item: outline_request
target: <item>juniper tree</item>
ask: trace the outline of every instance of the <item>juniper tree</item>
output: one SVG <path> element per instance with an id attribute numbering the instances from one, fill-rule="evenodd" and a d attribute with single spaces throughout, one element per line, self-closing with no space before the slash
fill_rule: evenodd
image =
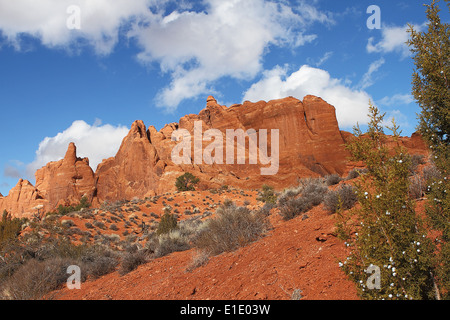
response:
<path id="1" fill-rule="evenodd" d="M 353 221 L 357 221 L 358 225 L 354 226 L 353 233 L 347 231 L 346 245 L 351 249 L 349 256 L 340 265 L 350 278 L 356 283 L 360 296 L 365 299 L 424 299 L 433 298 L 435 293 L 433 284 L 432 262 L 433 244 L 427 236 L 420 217 L 415 212 L 414 203 L 408 195 L 410 157 L 402 146 L 397 142 L 393 148 L 387 147 L 383 124 L 384 118 L 376 106 L 369 104 L 370 120 L 367 131 L 364 135 L 357 126 L 354 130 L 356 138 L 347 144 L 347 148 L 351 153 L 353 160 L 363 161 L 368 169 L 367 173 L 360 178 L 359 182 L 355 182 L 356 192 L 360 206 L 351 211 Z M 374 266 L 379 268 L 381 281 L 379 289 L 369 288 L 367 284 L 370 276 L 367 272 Z M 400 133 L 394 121 L 391 128 L 395 143 L 399 137 Z"/>
<path id="2" fill-rule="evenodd" d="M 450 268 L 449 264 L 450 258 L 450 198 L 449 194 L 450 152 L 449 144 L 450 140 L 449 134 L 450 128 L 450 24 L 442 23 L 439 14 L 440 10 L 437 4 L 439 1 L 433 0 L 431 4 L 426 6 L 426 11 L 428 22 L 427 30 L 422 32 L 416 31 L 411 25 L 409 30 L 410 36 L 408 44 L 413 55 L 415 67 L 412 77 L 412 94 L 422 110 L 419 115 L 419 131 L 427 142 L 431 152 L 433 161 L 441 173 L 441 177 L 428 181 L 426 212 L 434 227 L 441 231 L 442 235 L 437 240 L 440 246 L 438 258 L 436 262 L 438 281 L 445 297 L 450 299 Z M 446 0 L 448 6 L 450 11 L 450 1 Z"/>
<path id="3" fill-rule="evenodd" d="M 195 177 L 192 173 L 187 172 L 186 173 L 180 176 L 176 179 L 175 185 L 178 191 L 194 191 L 195 189 L 195 185 L 199 182 L 199 178 Z"/>

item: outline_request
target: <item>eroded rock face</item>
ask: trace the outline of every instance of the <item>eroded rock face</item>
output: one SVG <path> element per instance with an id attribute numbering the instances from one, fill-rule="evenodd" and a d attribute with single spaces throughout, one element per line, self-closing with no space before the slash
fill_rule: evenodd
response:
<path id="1" fill-rule="evenodd" d="M 131 199 L 135 197 L 141 198 L 151 194 L 158 186 L 159 176 L 163 173 L 164 167 L 162 163 L 158 163 L 159 159 L 155 148 L 151 142 L 150 137 L 150 131 L 147 131 L 143 121 L 135 121 L 132 126 L 130 131 L 123 141 L 116 156 L 103 161 L 98 167 L 95 176 L 97 191 L 97 197 L 100 203 L 106 200 L 111 201 L 123 199 Z"/>
<path id="2" fill-rule="evenodd" d="M 175 185 L 176 178 L 185 172 L 190 172 L 201 179 L 197 189 L 215 188 L 228 185 L 244 189 L 259 189 L 265 183 L 280 189 L 296 184 L 298 179 L 302 177 L 326 175 L 331 173 L 346 174 L 349 169 L 349 155 L 343 144 L 354 136 L 350 133 L 339 130 L 334 107 L 316 96 L 307 96 L 301 101 L 292 97 L 270 101 L 246 102 L 228 107 L 220 105 L 211 95 L 207 100 L 206 108 L 195 114 L 186 115 L 176 123 L 167 124 L 159 132 L 152 125 L 147 129 L 142 120 L 135 121 L 115 156 L 105 160 L 98 166 L 95 174 L 89 166 L 89 159 L 77 158 L 75 145 L 71 143 L 64 158 L 56 162 L 51 162 L 36 172 L 36 188 L 22 179 L 7 197 L 0 197 L 0 210 L 6 209 L 14 214 L 24 215 L 37 205 L 43 205 L 45 210 L 52 210 L 60 204 L 76 204 L 84 195 L 96 205 L 106 201 L 113 201 L 137 197 L 142 198 L 176 190 Z M 250 164 L 249 149 L 249 140 L 245 141 L 245 154 L 243 164 L 237 164 L 237 145 L 233 148 L 235 156 L 231 163 L 226 163 L 227 129 L 248 131 L 254 129 L 259 140 L 265 128 L 269 134 L 267 141 L 268 155 L 277 147 L 271 143 L 271 130 L 279 130 L 279 167 L 274 175 L 262 175 L 261 168 L 270 166 L 261 163 L 258 144 L 256 144 L 258 159 L 256 164 Z M 206 131 L 213 129 L 221 135 L 223 146 L 223 164 L 214 163 L 208 165 L 202 157 L 199 163 L 194 163 L 194 130 L 198 130 L 201 125 L 201 139 Z M 178 163 L 171 158 L 172 150 L 181 142 L 172 139 L 172 134 L 178 129 L 187 131 L 192 137 L 191 149 L 192 161 L 188 163 Z M 402 143 L 409 148 L 426 153 L 426 147 L 419 135 L 414 135 L 410 138 L 402 138 Z M 217 137 L 207 141 L 200 141 L 201 154 Z"/>
<path id="3" fill-rule="evenodd" d="M 341 173 L 345 171 L 348 154 L 343 146 L 344 141 L 339 130 L 334 107 L 317 97 L 308 96 L 302 101 L 291 97 L 267 102 L 263 101 L 255 103 L 247 102 L 229 107 L 219 105 L 211 95 L 207 100 L 207 106 L 198 114 L 185 115 L 178 123 L 168 124 L 158 132 L 153 126 L 149 127 L 145 135 L 145 127 L 142 121 L 135 122 L 129 134 L 124 140 L 116 157 L 107 160 L 99 166 L 96 173 L 98 196 L 99 201 L 143 196 L 152 192 L 159 193 L 174 191 L 176 178 L 184 172 L 190 172 L 200 178 L 200 188 L 220 187 L 222 185 L 231 185 L 243 188 L 260 188 L 262 184 L 267 183 L 281 188 L 296 183 L 298 177 L 334 173 Z M 237 157 L 232 164 L 225 162 L 227 129 L 257 130 L 266 129 L 269 134 L 273 128 L 279 130 L 279 169 L 274 176 L 261 176 L 262 163 L 250 164 L 248 151 L 249 147 L 247 140 L 245 148 L 246 152 L 244 164 L 237 164 Z M 222 133 L 223 149 L 223 164 L 194 163 L 177 165 L 171 160 L 171 152 L 178 142 L 172 140 L 172 133 L 178 129 L 188 129 L 193 141 L 195 124 L 200 122 L 202 133 L 210 129 L 217 129 Z M 213 140 L 201 142 L 203 151 Z M 194 161 L 194 142 L 192 141 L 191 155 Z M 268 137 L 268 150 L 272 150 L 271 141 Z"/>
<path id="4" fill-rule="evenodd" d="M 12 214 L 15 217 L 30 217 L 39 211 L 36 207 L 46 205 L 46 202 L 43 198 L 41 194 L 30 182 L 26 180 L 20 179 L 16 185 L 16 186 L 11 189 L 7 197 L 0 198 L 0 211 L 2 212 L 5 210 Z"/>
<path id="5" fill-rule="evenodd" d="M 0 211 L 6 210 L 15 216 L 22 217 L 31 217 L 38 213 L 42 213 L 54 210 L 59 204 L 68 205 L 78 203 L 82 196 L 86 196 L 92 202 L 96 192 L 94 174 L 90 166 L 87 158 L 81 159 L 76 156 L 76 146 L 72 142 L 69 146 L 64 158 L 55 162 L 51 162 L 36 172 L 36 186 L 33 186 L 29 181 L 20 179 L 18 183 L 9 193 L 6 197 L 0 199 Z"/>
<path id="6" fill-rule="evenodd" d="M 35 175 L 36 179 L 36 187 L 41 193 L 43 198 L 48 202 L 47 207 L 51 210 L 61 204 L 66 205 L 77 203 L 81 197 L 86 196 L 91 202 L 95 194 L 95 185 L 94 174 L 89 164 L 88 158 L 78 158 L 76 154 L 76 147 L 74 143 L 70 143 L 64 158 L 56 162 L 50 162 L 44 167 L 38 170 Z"/>

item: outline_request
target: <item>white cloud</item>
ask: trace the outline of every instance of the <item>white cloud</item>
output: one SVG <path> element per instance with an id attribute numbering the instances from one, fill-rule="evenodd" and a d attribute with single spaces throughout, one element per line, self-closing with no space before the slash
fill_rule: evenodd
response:
<path id="1" fill-rule="evenodd" d="M 244 96 L 243 100 L 248 100 L 252 101 L 277 99 L 289 96 L 293 96 L 300 99 L 309 94 L 321 97 L 336 108 L 336 116 L 341 127 L 352 127 L 358 122 L 361 124 L 367 123 L 368 104 L 371 97 L 365 91 L 351 88 L 346 86 L 345 82 L 339 79 L 332 78 L 328 72 L 324 70 L 304 65 L 299 70 L 289 74 L 287 68 L 278 66 L 271 70 L 264 72 L 263 78 L 248 89 Z"/>
<path id="2" fill-rule="evenodd" d="M 214 91 L 213 86 L 216 80 L 226 77 L 237 79 L 252 79 L 262 71 L 262 60 L 272 46 L 283 46 L 294 48 L 315 40 L 318 36 L 307 31 L 314 22 L 331 26 L 334 22 L 329 13 L 324 13 L 304 0 L 300 0 L 293 4 L 284 1 L 266 0 L 204 0 L 197 3 L 195 11 L 191 2 L 187 1 L 177 2 L 166 0 L 16 0 L 0 0 L 0 35 L 19 50 L 26 44 L 22 39 L 25 34 L 39 39 L 43 45 L 52 48 L 61 48 L 77 51 L 86 46 L 92 46 L 98 54 L 105 55 L 112 52 L 121 35 L 135 41 L 142 50 L 137 57 L 143 63 L 158 63 L 162 71 L 170 76 L 171 82 L 158 93 L 157 102 L 172 112 L 183 99 L 191 98 Z M 68 7 L 74 5 L 80 8 L 81 30 L 68 30 L 67 19 L 71 16 L 67 12 Z"/>
<path id="3" fill-rule="evenodd" d="M 411 55 L 408 45 L 406 43 L 409 38 L 409 33 L 406 31 L 409 30 L 408 25 L 403 26 L 385 26 L 381 29 L 382 37 L 380 41 L 374 44 L 374 37 L 369 38 L 366 48 L 367 52 L 370 53 L 376 52 L 387 53 L 396 52 L 401 54 L 402 58 L 405 58 Z M 425 24 L 420 25 L 413 25 L 414 29 L 418 31 L 422 30 Z"/>
<path id="4" fill-rule="evenodd" d="M 359 87 L 359 88 L 364 90 L 365 89 L 373 85 L 374 81 L 373 78 L 373 74 L 378 71 L 381 66 L 385 63 L 385 59 L 384 58 L 380 58 L 372 63 L 370 65 L 367 72 L 364 74 L 360 82 Z"/>
<path id="5" fill-rule="evenodd" d="M 148 5 L 154 1 L 148 0 L 116 0 L 112 1 L 106 0 L 18 0 L 0 0 L 0 30 L 2 35 L 8 39 L 9 43 L 20 49 L 21 45 L 21 35 L 27 34 L 40 39 L 43 45 L 50 47 L 69 47 L 77 40 L 83 39 L 90 45 L 94 47 L 95 51 L 100 54 L 109 54 L 118 41 L 120 27 L 127 21 L 146 13 Z M 78 6 L 80 10 L 81 30 L 70 30 L 67 26 L 67 19 L 71 16 L 67 12 L 67 8 L 73 5 Z"/>
<path id="6" fill-rule="evenodd" d="M 142 50 L 137 59 L 145 63 L 159 62 L 162 71 L 169 74 L 172 80 L 170 84 L 161 91 L 158 97 L 158 103 L 172 112 L 182 100 L 210 92 L 215 81 L 223 77 L 231 77 L 237 79 L 253 79 L 262 69 L 262 59 L 271 45 L 297 47 L 316 39 L 316 34 L 306 34 L 306 28 L 315 22 L 329 24 L 334 23 L 328 16 L 302 1 L 296 9 L 281 2 L 254 0 L 204 0 L 205 10 L 201 12 L 187 11 L 175 11 L 166 16 L 159 12 L 150 14 L 144 24 L 136 24 L 128 36 L 136 39 Z"/>
<path id="7" fill-rule="evenodd" d="M 114 156 L 117 152 L 123 139 L 129 131 L 129 128 L 122 126 L 113 126 L 108 124 L 102 125 L 98 119 L 93 126 L 81 120 L 73 121 L 71 126 L 62 132 L 53 137 L 46 137 L 39 145 L 36 155 L 35 160 L 31 163 L 27 165 L 27 174 L 30 178 L 33 177 L 36 170 L 44 166 L 51 161 L 56 161 L 63 158 L 70 142 L 74 142 L 77 147 L 77 157 L 89 157 L 90 166 L 95 170 L 98 164 L 104 159 Z"/>
<path id="8" fill-rule="evenodd" d="M 396 94 L 390 97 L 387 96 L 378 101 L 378 104 L 385 106 L 391 106 L 400 104 L 403 105 L 407 105 L 415 101 L 411 94 Z"/>
<path id="9" fill-rule="evenodd" d="M 198 3 L 195 10 L 189 1 L 176 2 L 167 0 L 32 0 L 0 0 L 0 34 L 6 42 L 14 46 L 19 50 L 26 44 L 23 40 L 23 35 L 35 37 L 44 45 L 51 48 L 63 48 L 76 51 L 86 46 L 92 46 L 98 54 L 105 55 L 112 52 L 121 35 L 135 41 L 141 50 L 137 57 L 143 63 L 158 63 L 162 71 L 170 76 L 171 82 L 158 93 L 157 102 L 172 112 L 182 100 L 215 91 L 213 87 L 216 80 L 226 77 L 237 79 L 252 79 L 262 71 L 263 58 L 272 46 L 298 47 L 315 40 L 317 35 L 307 31 L 315 23 L 330 25 L 335 24 L 330 14 L 319 11 L 314 5 L 301 0 L 293 4 L 284 1 L 266 0 L 204 0 Z M 81 30 L 68 30 L 67 21 L 70 16 L 66 9 L 71 6 L 78 6 L 80 10 Z"/>
<path id="10" fill-rule="evenodd" d="M 307 59 L 308 63 L 317 67 L 319 67 L 327 61 L 332 57 L 334 53 L 332 51 L 328 51 L 320 58 L 317 61 L 311 58 L 309 58 Z"/>

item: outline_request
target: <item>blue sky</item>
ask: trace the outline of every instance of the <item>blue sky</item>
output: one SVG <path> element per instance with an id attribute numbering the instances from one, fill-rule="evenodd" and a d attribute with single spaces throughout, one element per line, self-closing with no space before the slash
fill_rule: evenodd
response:
<path id="1" fill-rule="evenodd" d="M 5 196 L 21 177 L 34 182 L 34 171 L 49 161 L 61 159 L 72 140 L 77 144 L 79 156 L 89 156 L 93 170 L 102 159 L 114 155 L 133 121 L 139 119 L 159 129 L 167 123 L 176 122 L 185 114 L 197 113 L 205 107 L 207 95 L 213 94 L 220 104 L 228 105 L 246 100 L 267 100 L 291 95 L 301 99 L 307 94 L 318 95 L 335 106 L 341 129 L 351 131 L 353 124 L 365 122 L 369 98 L 389 117 L 395 117 L 406 136 L 415 131 L 418 108 L 410 95 L 413 64 L 405 43 L 407 22 L 424 31 L 426 21 L 424 1 L 346 0 L 277 1 L 261 0 L 213 0 L 191 1 L 143 0 L 0 0 L 0 151 L 0 192 Z M 378 5 L 381 13 L 381 29 L 369 29 L 366 22 L 372 14 L 366 12 L 369 5 Z M 446 22 L 450 21 L 448 9 L 441 0 L 441 19 Z M 74 5 L 79 11 L 67 10 Z"/>

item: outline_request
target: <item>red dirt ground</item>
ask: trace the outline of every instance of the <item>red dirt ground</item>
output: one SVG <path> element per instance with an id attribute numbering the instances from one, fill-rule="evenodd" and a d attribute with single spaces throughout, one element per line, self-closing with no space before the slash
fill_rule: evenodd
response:
<path id="1" fill-rule="evenodd" d="M 196 253 L 195 249 L 174 253 L 154 260 L 121 277 L 117 271 L 96 280 L 83 283 L 80 290 L 69 290 L 65 288 L 49 295 L 48 298 L 67 300 L 102 300 L 106 299 L 123 300 L 182 300 L 189 299 L 204 300 L 208 299 L 237 300 L 267 299 L 272 300 L 291 299 L 294 290 L 301 289 L 302 299 L 317 300 L 349 300 L 358 299 L 354 285 L 339 268 L 338 261 L 345 258 L 347 250 L 343 242 L 333 235 L 335 220 L 334 215 L 329 215 L 321 204 L 307 213 L 308 218 L 304 220 L 302 215 L 288 221 L 283 221 L 273 208 L 270 218 L 273 227 L 264 238 L 234 252 L 222 254 L 211 258 L 207 264 L 190 271 L 186 271 Z M 189 199 L 200 199 L 204 197 L 204 192 L 197 192 L 198 196 Z M 255 203 L 255 193 L 252 193 L 251 205 Z"/>

